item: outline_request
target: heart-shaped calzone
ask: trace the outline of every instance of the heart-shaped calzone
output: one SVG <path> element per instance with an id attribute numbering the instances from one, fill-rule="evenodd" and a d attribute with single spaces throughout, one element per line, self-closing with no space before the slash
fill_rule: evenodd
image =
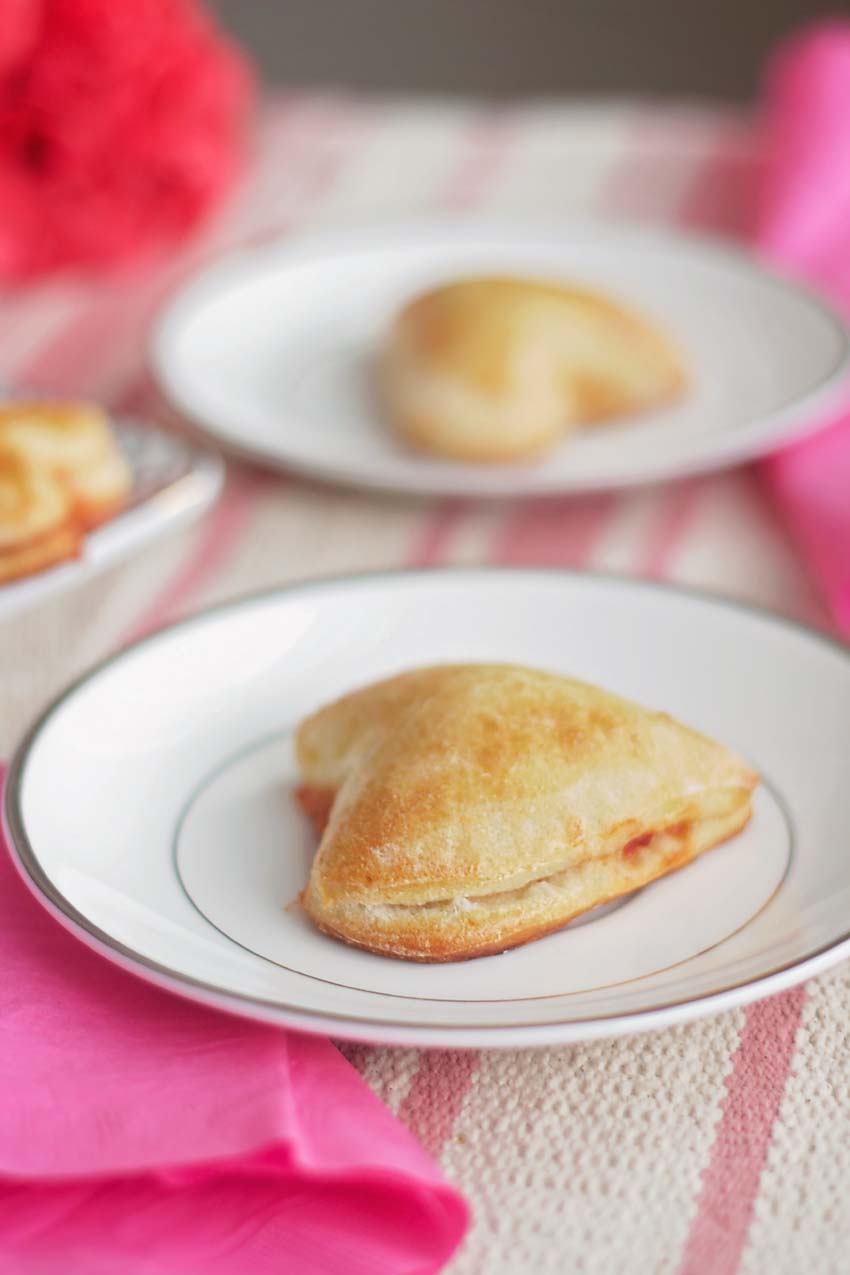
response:
<path id="1" fill-rule="evenodd" d="M 467 279 L 445 284 L 414 298 L 398 314 L 388 334 L 379 367 L 381 391 L 390 424 L 415 448 L 462 461 L 508 463 L 536 457 L 578 426 L 665 406 L 683 394 L 687 381 L 683 359 L 667 335 L 646 317 L 603 295 L 581 288 L 530 279 L 500 277 Z"/>
<path id="2" fill-rule="evenodd" d="M 647 884 L 737 833 L 749 819 L 757 774 L 727 748 L 670 718 L 586 684 L 546 672 L 505 665 L 459 665 L 417 669 L 347 695 L 304 720 L 297 734 L 297 756 L 303 778 L 299 801 L 321 829 L 321 840 L 302 902 L 308 914 L 321 930 L 369 951 L 417 961 L 457 960 L 499 952 L 557 930 L 579 914 Z"/>

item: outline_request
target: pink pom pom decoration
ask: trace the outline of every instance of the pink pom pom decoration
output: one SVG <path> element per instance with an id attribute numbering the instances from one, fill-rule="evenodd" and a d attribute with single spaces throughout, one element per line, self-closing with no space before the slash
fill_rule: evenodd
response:
<path id="1" fill-rule="evenodd" d="M 240 52 L 219 34 L 195 0 L 2 0 L 0 7 L 0 282 L 17 283 L 69 269 L 107 270 L 167 249 L 201 224 L 235 180 L 241 168 L 253 92 L 252 77 Z"/>

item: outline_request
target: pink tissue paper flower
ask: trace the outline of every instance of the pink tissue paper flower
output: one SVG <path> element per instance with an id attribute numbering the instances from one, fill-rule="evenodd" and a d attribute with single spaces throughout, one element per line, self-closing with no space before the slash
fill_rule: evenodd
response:
<path id="1" fill-rule="evenodd" d="M 17 283 L 71 268 L 109 269 L 170 247 L 204 220 L 240 171 L 253 92 L 251 74 L 240 52 L 219 33 L 196 0 L 2 0 L 0 7 L 0 282 Z"/>

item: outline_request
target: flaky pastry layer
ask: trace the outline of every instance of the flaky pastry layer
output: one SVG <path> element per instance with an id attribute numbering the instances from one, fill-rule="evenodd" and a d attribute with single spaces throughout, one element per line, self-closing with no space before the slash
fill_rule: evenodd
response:
<path id="1" fill-rule="evenodd" d="M 22 578 L 80 554 L 84 533 L 113 517 L 125 504 L 132 485 L 132 473 L 114 438 L 109 420 L 99 408 L 86 404 L 15 401 L 0 407 L 0 582 Z"/>
<path id="2" fill-rule="evenodd" d="M 0 583 L 6 583 L 38 573 L 78 556 L 81 548 L 82 538 L 79 528 L 72 523 L 60 527 L 17 548 L 0 551 Z"/>
<path id="3" fill-rule="evenodd" d="M 585 912 L 625 896 L 691 862 L 700 854 L 737 834 L 750 818 L 750 801 L 744 798 L 724 814 L 693 824 L 681 824 L 636 838 L 600 858 L 590 858 L 554 874 L 530 880 L 518 888 L 437 900 L 421 904 L 372 904 L 350 899 L 325 900 L 311 882 L 305 894 L 304 904 L 318 928 L 353 945 L 386 955 L 422 962 L 449 961 L 496 954 L 559 930 Z"/>

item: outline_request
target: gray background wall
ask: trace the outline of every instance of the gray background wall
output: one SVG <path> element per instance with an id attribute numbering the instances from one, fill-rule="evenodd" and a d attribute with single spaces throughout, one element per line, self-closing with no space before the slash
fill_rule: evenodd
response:
<path id="1" fill-rule="evenodd" d="M 850 14 L 850 0 L 678 0 L 465 0 L 207 0 L 219 17 L 249 48 L 268 79 L 297 86 L 315 84 L 385 91 L 476 93 L 499 96 L 643 92 L 745 98 L 753 93 L 764 54 L 777 38 L 817 14 Z"/>

